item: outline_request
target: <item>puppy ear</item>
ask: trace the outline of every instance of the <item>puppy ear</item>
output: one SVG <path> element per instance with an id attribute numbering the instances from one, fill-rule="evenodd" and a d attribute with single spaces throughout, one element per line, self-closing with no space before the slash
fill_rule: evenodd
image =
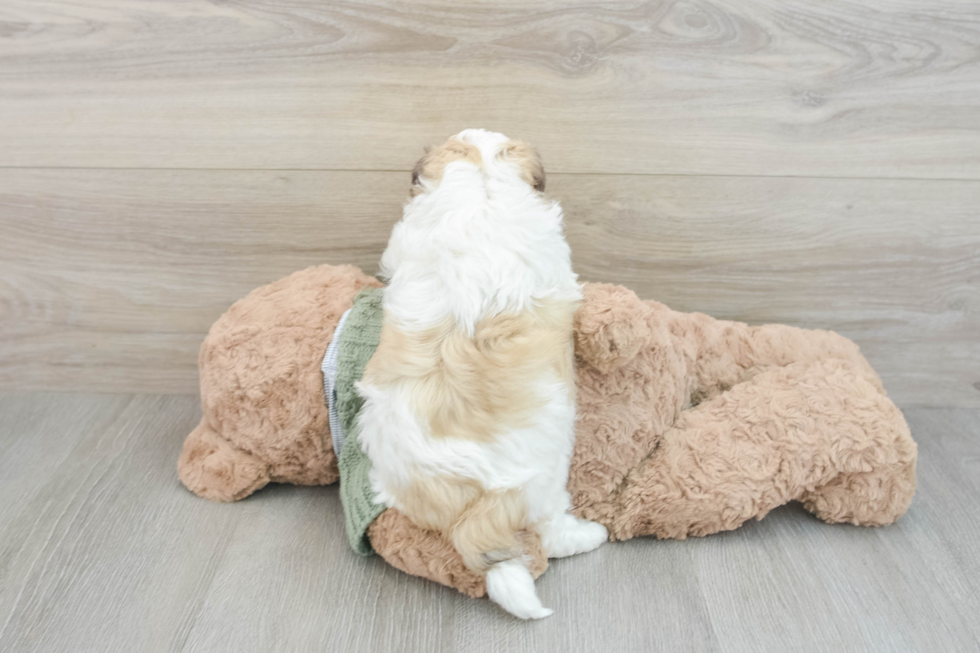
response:
<path id="1" fill-rule="evenodd" d="M 525 142 L 518 140 L 510 140 L 503 147 L 500 154 L 501 158 L 515 163 L 519 166 L 523 180 L 540 193 L 544 191 L 546 178 L 541 159 L 537 151 Z"/>
<path id="2" fill-rule="evenodd" d="M 430 153 L 432 148 L 429 146 L 424 147 L 424 154 L 417 162 L 413 168 L 412 173 L 412 184 L 411 195 L 414 196 L 421 192 L 420 181 L 423 172 Z"/>

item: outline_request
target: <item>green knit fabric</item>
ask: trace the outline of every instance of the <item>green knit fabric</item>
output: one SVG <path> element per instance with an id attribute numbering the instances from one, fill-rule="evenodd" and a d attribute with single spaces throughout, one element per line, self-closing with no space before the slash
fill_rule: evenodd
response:
<path id="1" fill-rule="evenodd" d="M 338 415 L 346 435 L 341 450 L 338 462 L 340 474 L 340 494 L 344 510 L 346 530 L 351 547 L 360 555 L 370 555 L 374 553 L 367 535 L 368 528 L 375 518 L 385 510 L 385 506 L 375 504 L 369 477 L 372 462 L 360 447 L 357 417 L 364 403 L 353 385 L 362 377 L 366 366 L 379 344 L 382 324 L 382 288 L 364 288 L 356 297 L 338 341 L 338 353 L 336 387 Z"/>

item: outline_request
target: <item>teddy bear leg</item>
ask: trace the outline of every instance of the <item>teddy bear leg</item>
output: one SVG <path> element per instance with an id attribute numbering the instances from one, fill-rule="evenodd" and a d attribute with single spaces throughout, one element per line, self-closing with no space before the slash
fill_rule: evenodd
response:
<path id="1" fill-rule="evenodd" d="M 916 488 L 915 469 L 915 459 L 891 464 L 869 472 L 842 473 L 830 482 L 815 490 L 805 493 L 801 498 L 805 508 L 819 518 L 829 523 L 848 523 L 864 526 L 881 526 L 891 524 L 907 511 Z"/>
<path id="2" fill-rule="evenodd" d="M 764 370 L 796 364 L 809 365 L 832 359 L 846 361 L 854 371 L 862 375 L 879 390 L 883 391 L 879 378 L 863 356 L 855 343 L 832 331 L 810 330 L 776 324 L 749 326 L 743 323 L 718 320 L 702 314 L 676 314 L 680 332 L 698 344 L 694 368 L 696 383 L 692 394 L 696 400 L 710 398 L 748 380 Z"/>
<path id="3" fill-rule="evenodd" d="M 872 380 L 861 375 L 859 370 L 854 376 L 837 375 L 838 387 L 846 391 L 844 399 L 860 407 L 860 420 L 855 416 L 840 429 L 843 435 L 835 443 L 836 465 L 840 471 L 835 477 L 811 490 L 804 491 L 799 498 L 807 510 L 828 523 L 848 523 L 865 526 L 880 526 L 893 523 L 908 509 L 916 489 L 916 469 L 917 447 L 901 412 L 887 397 L 883 390 L 871 389 Z M 863 440 L 854 434 L 864 434 Z"/>
<path id="4" fill-rule="evenodd" d="M 736 528 L 749 518 L 760 518 L 779 505 L 798 499 L 825 521 L 875 525 L 891 523 L 906 510 L 915 488 L 916 447 L 900 411 L 862 372 L 841 359 L 796 365 L 768 370 L 716 397 L 682 413 L 655 451 L 629 475 L 616 497 L 618 512 L 610 529 L 616 540 L 642 535 L 681 539 Z"/>
<path id="5" fill-rule="evenodd" d="M 702 536 L 739 527 L 748 519 L 767 512 L 780 503 L 779 499 L 766 493 L 766 488 L 757 483 L 742 483 L 737 474 L 729 474 L 727 478 L 714 478 L 706 472 L 716 465 L 718 452 L 705 452 L 711 460 L 702 468 L 702 452 L 688 446 L 689 433 L 685 427 L 668 430 L 656 451 L 624 480 L 623 486 L 614 499 L 615 511 L 606 523 L 612 540 L 625 540 L 633 537 L 652 535 L 660 539 L 685 539 L 690 536 Z M 730 425 L 719 424 L 717 430 L 709 428 L 700 432 L 722 437 Z M 588 510 L 585 516 L 593 516 Z"/>
<path id="6" fill-rule="evenodd" d="M 237 501 L 248 496 L 268 483 L 270 479 L 267 464 L 237 448 L 211 428 L 203 417 L 200 424 L 187 436 L 178 463 L 178 473 L 180 479 L 186 487 L 201 497 L 216 501 L 225 502 Z"/>

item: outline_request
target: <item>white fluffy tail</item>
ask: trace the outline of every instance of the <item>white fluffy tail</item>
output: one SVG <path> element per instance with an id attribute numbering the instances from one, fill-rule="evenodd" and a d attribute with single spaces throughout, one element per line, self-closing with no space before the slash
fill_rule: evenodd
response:
<path id="1" fill-rule="evenodd" d="M 487 591 L 489 598 L 508 612 L 522 619 L 540 619 L 551 615 L 554 611 L 544 607 L 537 597 L 532 576 L 520 559 L 511 559 L 494 564 L 487 573 L 486 580 Z"/>

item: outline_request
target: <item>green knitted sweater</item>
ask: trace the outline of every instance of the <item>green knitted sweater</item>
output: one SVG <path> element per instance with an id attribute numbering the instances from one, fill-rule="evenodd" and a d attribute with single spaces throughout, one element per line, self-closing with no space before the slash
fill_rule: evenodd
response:
<path id="1" fill-rule="evenodd" d="M 375 518 L 385 510 L 386 506 L 375 503 L 369 477 L 371 462 L 360 446 L 358 416 L 364 402 L 353 385 L 361 378 L 367 364 L 379 344 L 382 324 L 382 288 L 365 288 L 356 296 L 337 345 L 337 371 L 336 380 L 337 412 L 346 436 L 341 448 L 338 464 L 340 475 L 340 494 L 344 511 L 346 532 L 351 546 L 359 555 L 370 555 L 374 553 L 367 535 L 368 528 Z"/>

